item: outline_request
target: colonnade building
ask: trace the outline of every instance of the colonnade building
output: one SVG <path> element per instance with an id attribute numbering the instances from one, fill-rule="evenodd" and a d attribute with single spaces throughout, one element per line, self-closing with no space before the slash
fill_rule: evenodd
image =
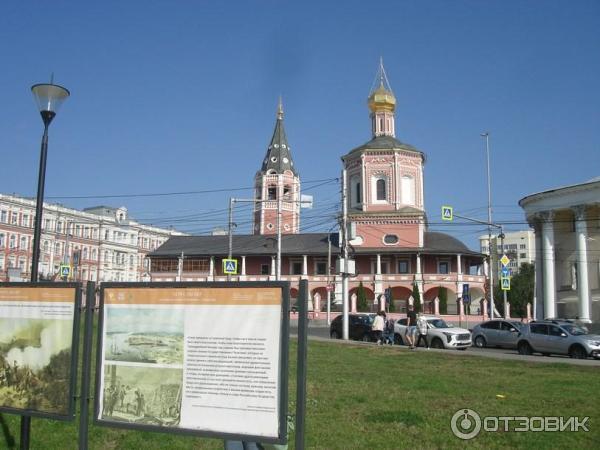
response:
<path id="1" fill-rule="evenodd" d="M 584 322 L 600 322 L 600 176 L 584 183 L 544 191 L 527 196 L 520 200 L 519 204 L 524 210 L 528 221 L 535 231 L 536 265 L 536 296 L 535 315 L 537 319 L 562 317 L 578 319 Z"/>

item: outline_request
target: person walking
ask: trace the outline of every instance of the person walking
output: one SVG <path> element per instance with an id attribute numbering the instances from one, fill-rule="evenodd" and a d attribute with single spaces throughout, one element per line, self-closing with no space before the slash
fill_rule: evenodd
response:
<path id="1" fill-rule="evenodd" d="M 425 318 L 421 313 L 418 316 L 417 322 L 418 338 L 414 347 L 418 347 L 422 338 L 426 348 L 429 349 L 429 344 L 427 340 L 428 326 L 427 320 Z"/>
<path id="2" fill-rule="evenodd" d="M 385 313 L 383 311 L 379 311 L 374 319 L 372 326 L 372 331 L 373 335 L 376 340 L 377 345 L 382 345 L 382 333 L 384 329 L 385 323 L 384 317 Z"/>
<path id="3" fill-rule="evenodd" d="M 413 305 L 409 305 L 407 315 L 407 326 L 406 337 L 409 344 L 410 349 L 414 349 L 415 347 L 416 330 L 417 320 L 417 316 L 415 311 Z"/>

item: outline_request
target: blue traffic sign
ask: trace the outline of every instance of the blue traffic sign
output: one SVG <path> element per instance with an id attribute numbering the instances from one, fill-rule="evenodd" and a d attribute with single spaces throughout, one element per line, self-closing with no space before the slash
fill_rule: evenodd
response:
<path id="1" fill-rule="evenodd" d="M 511 272 L 509 268 L 505 266 L 503 266 L 501 270 L 502 277 L 509 277 L 511 274 Z"/>
<path id="2" fill-rule="evenodd" d="M 223 259 L 223 273 L 226 274 L 237 274 L 237 267 L 238 267 L 236 259 Z"/>
<path id="3" fill-rule="evenodd" d="M 68 277 L 70 274 L 71 269 L 69 265 L 61 265 L 60 268 L 60 276 L 64 277 Z"/>
<path id="4" fill-rule="evenodd" d="M 447 221 L 453 221 L 453 208 L 450 206 L 442 206 L 442 220 Z"/>

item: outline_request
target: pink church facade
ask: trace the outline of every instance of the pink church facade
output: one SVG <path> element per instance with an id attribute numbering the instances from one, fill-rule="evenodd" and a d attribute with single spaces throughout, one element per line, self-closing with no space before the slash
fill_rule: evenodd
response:
<path id="1" fill-rule="evenodd" d="M 474 251 L 452 236 L 428 230 L 425 208 L 423 169 L 426 159 L 423 152 L 395 138 L 395 98 L 380 66 L 381 83 L 369 96 L 372 139 L 341 157 L 347 180 L 346 191 L 348 220 L 351 224 L 350 257 L 356 261 L 356 274 L 350 278 L 350 310 L 356 311 L 357 291 L 362 284 L 367 296 L 369 310 L 389 309 L 389 298 L 384 294 L 391 291 L 392 311 L 402 314 L 413 300 L 413 286 L 418 288 L 426 313 L 439 313 L 438 295 L 441 287 L 447 288 L 447 313 L 462 315 L 469 309 L 475 320 L 483 320 L 486 308 L 483 300 L 485 295 L 484 256 Z M 254 177 L 256 202 L 253 213 L 253 235 L 233 235 L 233 257 L 238 259 L 239 273 L 228 278 L 222 271 L 222 261 L 228 254 L 228 236 L 175 236 L 150 254 L 152 281 L 266 281 L 279 279 L 292 282 L 292 298 L 297 294 L 299 280 L 308 279 L 313 315 L 318 316 L 325 311 L 328 299 L 335 310 L 341 300 L 341 276 L 335 273 L 336 261 L 341 255 L 337 233 L 302 233 L 300 217 L 300 175 L 295 168 L 283 125 L 283 111 L 280 104 L 275 130 L 260 169 Z M 279 224 L 282 236 L 281 275 L 277 274 L 275 233 Z M 460 300 L 466 283 L 470 294 L 470 309 Z M 185 256 L 178 271 L 182 251 Z"/>

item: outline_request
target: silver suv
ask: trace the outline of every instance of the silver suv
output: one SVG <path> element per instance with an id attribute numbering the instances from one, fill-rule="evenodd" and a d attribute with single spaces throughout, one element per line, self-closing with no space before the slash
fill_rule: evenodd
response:
<path id="1" fill-rule="evenodd" d="M 568 355 L 572 358 L 584 359 L 588 357 L 592 357 L 596 359 L 600 359 L 600 336 L 587 334 L 587 330 L 572 322 L 556 320 L 549 320 L 545 321 L 534 321 L 521 329 L 517 340 L 517 347 L 519 354 L 525 355 L 529 355 L 535 352 L 541 353 L 545 355 L 555 354 Z"/>

